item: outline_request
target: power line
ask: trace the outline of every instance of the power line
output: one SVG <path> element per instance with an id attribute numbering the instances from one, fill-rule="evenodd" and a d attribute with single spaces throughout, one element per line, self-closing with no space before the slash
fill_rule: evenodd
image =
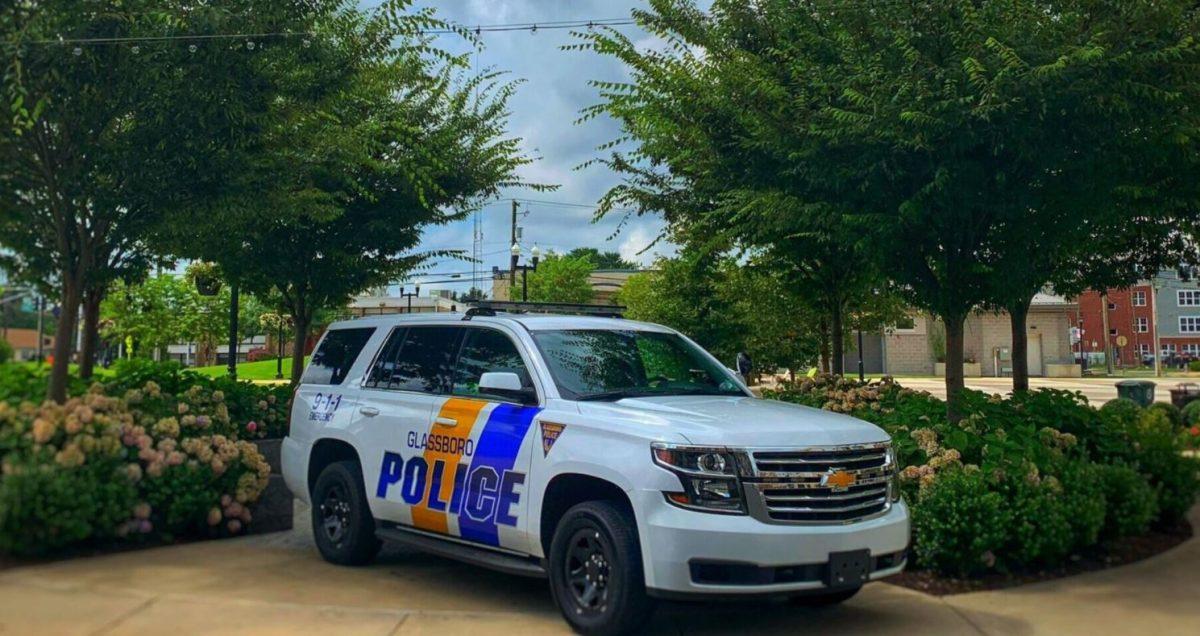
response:
<path id="1" fill-rule="evenodd" d="M 282 39 L 297 37 L 313 37 L 318 34 L 311 32 L 262 32 L 260 33 L 232 33 L 144 36 L 124 36 L 77 38 L 66 38 L 29 41 L 35 45 L 68 45 L 170 42 L 175 41 L 247 40 Z M 466 33 L 474 34 L 521 31 L 558 30 L 565 29 L 630 26 L 637 23 L 632 19 L 626 18 L 603 18 L 597 19 L 515 23 L 470 26 L 457 24 L 451 27 L 418 30 L 412 33 L 418 35 L 452 35 Z"/>

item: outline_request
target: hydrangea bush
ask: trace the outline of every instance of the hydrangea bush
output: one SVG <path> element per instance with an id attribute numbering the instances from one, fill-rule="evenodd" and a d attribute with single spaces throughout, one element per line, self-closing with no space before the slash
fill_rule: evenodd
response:
<path id="1" fill-rule="evenodd" d="M 1055 390 L 1034 390 L 1009 398 L 966 390 L 962 403 L 963 420 L 953 424 L 945 418 L 945 403 L 929 394 L 904 388 L 889 378 L 867 383 L 839 377 L 817 376 L 765 393 L 766 397 L 849 414 L 878 424 L 891 435 L 897 451 L 903 492 L 913 511 L 913 548 L 918 566 L 953 575 L 976 575 L 994 571 L 1015 572 L 1059 565 L 1074 554 L 1105 542 L 1143 533 L 1153 525 L 1178 523 L 1194 503 L 1200 486 L 1197 477 L 1198 462 L 1185 451 L 1191 431 L 1179 427 L 1187 419 L 1159 406 L 1145 409 L 1127 400 L 1116 400 L 1094 410 L 1080 393 Z"/>
<path id="2" fill-rule="evenodd" d="M 0 551 L 17 554 L 44 554 L 74 545 L 119 541 L 160 542 L 179 538 L 238 534 L 252 521 L 249 510 L 267 484 L 271 468 L 252 442 L 238 437 L 255 437 L 259 431 L 235 418 L 223 390 L 196 384 L 177 395 L 168 394 L 152 379 L 117 396 L 101 383 L 62 404 L 0 401 Z M 264 396 L 263 414 L 274 412 Z"/>

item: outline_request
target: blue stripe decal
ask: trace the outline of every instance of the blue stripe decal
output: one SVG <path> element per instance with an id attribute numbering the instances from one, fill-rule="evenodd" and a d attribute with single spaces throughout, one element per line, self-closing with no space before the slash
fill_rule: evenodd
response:
<path id="1" fill-rule="evenodd" d="M 506 506 L 506 501 L 496 499 L 503 484 L 487 479 L 482 475 L 493 476 L 503 481 L 506 471 L 511 471 L 533 419 L 541 409 L 537 407 L 523 407 L 510 404 L 500 404 L 492 410 L 477 443 L 469 471 L 471 475 L 481 475 L 480 479 L 468 479 L 463 485 L 465 492 L 463 508 L 459 513 L 460 536 L 465 539 L 493 546 L 499 546 L 497 518 L 504 518 L 509 511 L 499 509 Z M 492 513 L 484 519 L 472 518 L 471 509 L 484 509 L 469 504 L 488 497 L 493 497 Z M 513 505 L 512 514 L 516 512 L 517 505 Z"/>

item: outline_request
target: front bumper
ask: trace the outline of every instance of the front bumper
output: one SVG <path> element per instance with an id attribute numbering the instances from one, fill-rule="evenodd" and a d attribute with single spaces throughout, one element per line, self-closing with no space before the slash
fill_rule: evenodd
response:
<path id="1" fill-rule="evenodd" d="M 309 504 L 308 463 L 310 457 L 311 445 L 300 441 L 290 436 L 285 436 L 281 448 L 281 468 L 285 483 L 296 498 Z"/>
<path id="2" fill-rule="evenodd" d="M 831 553 L 869 550 L 873 566 L 870 579 L 875 580 L 898 573 L 905 567 L 905 555 L 910 539 L 909 511 L 903 501 L 895 503 L 882 515 L 855 523 L 822 525 L 767 524 L 745 515 L 722 515 L 681 509 L 666 502 L 659 491 L 643 490 L 636 494 L 642 500 L 638 509 L 647 512 L 639 520 L 647 588 L 653 594 L 660 596 L 785 594 L 826 589 L 822 573 Z"/>

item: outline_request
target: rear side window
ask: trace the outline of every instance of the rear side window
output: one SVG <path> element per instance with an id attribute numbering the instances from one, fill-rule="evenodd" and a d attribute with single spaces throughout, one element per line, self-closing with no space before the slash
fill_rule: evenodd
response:
<path id="1" fill-rule="evenodd" d="M 375 331 L 375 327 L 332 330 L 328 332 L 318 348 L 313 354 L 301 380 L 302 384 L 313 384 L 338 385 L 342 383 L 365 345 Z"/>
<path id="2" fill-rule="evenodd" d="M 411 327 L 406 330 L 393 333 L 381 351 L 368 378 L 367 387 L 440 394 L 449 393 L 451 364 L 462 329 L 455 327 Z"/>

